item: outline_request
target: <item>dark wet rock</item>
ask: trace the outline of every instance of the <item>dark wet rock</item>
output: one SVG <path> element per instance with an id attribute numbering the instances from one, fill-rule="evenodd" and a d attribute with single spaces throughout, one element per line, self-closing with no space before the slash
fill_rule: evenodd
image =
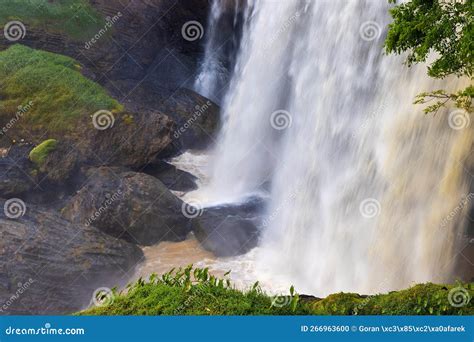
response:
<path id="1" fill-rule="evenodd" d="M 6 217 L 2 209 L 0 213 L 0 314 L 62 314 L 71 313 L 84 308 L 90 304 L 94 291 L 100 287 L 111 287 L 124 283 L 133 271 L 135 266 L 143 257 L 141 250 L 137 247 L 124 241 L 109 236 L 92 227 L 87 227 L 70 223 L 56 214 L 26 203 L 26 213 L 21 217 L 14 219 Z M 4 207 L 4 201 L 0 199 L 0 207 Z"/>
<path id="2" fill-rule="evenodd" d="M 125 107 L 130 111 L 144 113 L 150 113 L 158 109 L 161 113 L 165 113 L 175 123 L 172 134 L 172 143 L 161 156 L 169 156 L 176 155 L 187 149 L 203 149 L 210 145 L 214 140 L 217 134 L 220 124 L 220 106 L 190 89 L 180 88 L 169 95 L 165 90 L 155 86 L 150 82 L 144 82 L 137 86 L 124 103 Z"/>
<path id="3" fill-rule="evenodd" d="M 94 127 L 91 118 L 86 118 L 77 123 L 75 131 L 68 135 L 56 136 L 58 144 L 54 151 L 48 154 L 43 164 L 36 167 L 41 179 L 45 178 L 53 184 L 60 184 L 71 183 L 83 167 L 112 166 L 138 168 L 143 167 L 150 163 L 157 161 L 172 142 L 175 124 L 170 118 L 163 114 L 154 112 L 136 114 L 128 113 L 116 114 L 112 125 L 107 129 L 99 130 Z"/>
<path id="4" fill-rule="evenodd" d="M 32 204 L 40 205 L 49 209 L 57 211 L 65 205 L 65 200 L 73 194 L 78 186 L 84 182 L 84 176 L 81 171 L 76 169 L 69 166 L 68 161 L 75 161 L 71 153 L 60 153 L 64 150 L 64 145 L 59 145 L 58 148 L 47 157 L 45 162 L 40 168 L 29 160 L 29 153 L 35 145 L 26 144 L 15 144 L 8 149 L 6 155 L 0 158 L 0 197 L 8 199 L 15 197 L 19 197 Z"/>
<path id="5" fill-rule="evenodd" d="M 73 176 L 78 170 L 81 157 L 79 153 L 71 143 L 63 141 L 51 152 L 47 155 L 43 164 L 38 169 L 39 172 L 44 175 L 49 182 L 57 184 L 63 184 L 68 181 L 70 181 Z"/>
<path id="6" fill-rule="evenodd" d="M 143 173 L 131 172 L 116 168 L 103 167 L 90 170 L 88 181 L 63 210 L 63 216 L 73 222 L 85 225 L 92 225 L 110 235 L 143 245 L 150 245 L 163 241 L 179 241 L 184 240 L 190 229 L 190 221 L 182 213 L 182 201 L 170 192 L 163 183 L 154 177 Z"/>
<path id="7" fill-rule="evenodd" d="M 12 163 L 8 160 L 2 158 L 0 161 L 0 195 L 4 197 L 18 196 L 18 195 L 30 190 L 33 186 L 27 174 L 25 174 L 23 170 L 16 165 Z"/>
<path id="8" fill-rule="evenodd" d="M 203 210 L 202 214 L 193 220 L 193 231 L 196 237 L 204 248 L 209 251 L 220 257 L 234 256 L 246 253 L 257 245 L 260 231 L 261 218 L 260 214 L 264 204 L 262 200 L 258 199 L 252 199 L 251 201 L 241 204 L 231 204 L 214 207 L 210 207 Z"/>
<path id="9" fill-rule="evenodd" d="M 178 141 L 182 149 L 204 149 L 214 141 L 219 127 L 219 115 L 220 109 L 218 105 L 206 98 L 188 89 L 179 89 L 163 106 L 163 111 L 172 117 L 176 123 L 176 128 L 172 138 Z"/>
<path id="10" fill-rule="evenodd" d="M 83 165 L 94 166 L 121 166 L 138 168 L 159 159 L 160 155 L 173 140 L 174 124 L 172 120 L 164 114 L 155 112 L 151 113 L 123 113 L 110 116 L 113 123 L 102 130 L 96 129 L 91 118 L 83 120 L 77 125 L 75 133 L 59 141 L 59 148 L 48 156 L 47 165 L 44 171 L 51 175 L 55 164 L 64 165 L 62 174 L 51 178 L 64 180 L 74 170 Z"/>
<path id="11" fill-rule="evenodd" d="M 142 172 L 150 175 L 159 179 L 165 186 L 171 190 L 187 192 L 197 189 L 197 183 L 196 185 L 197 178 L 192 174 L 177 168 L 175 166 L 164 161 L 159 161 L 149 165 L 145 168 L 141 170 Z"/>
<path id="12" fill-rule="evenodd" d="M 33 189 L 34 185 L 34 178 L 32 165 L 28 159 L 28 154 L 32 147 L 27 145 L 23 146 L 14 145 L 7 151 L 6 155 L 0 158 L 0 197 L 8 198 L 11 197 L 18 196 Z"/>
<path id="13" fill-rule="evenodd" d="M 158 160 L 163 151 L 170 145 L 173 139 L 172 135 L 176 126 L 171 119 L 165 115 L 157 112 L 151 113 L 129 114 L 124 114 L 117 118 L 113 126 L 105 130 L 96 130 L 92 128 L 88 131 L 89 135 L 89 144 L 82 149 L 82 154 L 86 157 L 89 164 L 96 165 L 124 166 L 138 168 L 154 161 Z"/>

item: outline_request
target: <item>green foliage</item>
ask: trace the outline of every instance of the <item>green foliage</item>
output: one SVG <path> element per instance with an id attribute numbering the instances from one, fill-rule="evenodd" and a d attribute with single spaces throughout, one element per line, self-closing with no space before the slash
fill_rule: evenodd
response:
<path id="1" fill-rule="evenodd" d="M 44 141 L 30 151 L 29 158 L 36 166 L 41 167 L 43 164 L 46 158 L 49 154 L 50 153 L 56 149 L 57 145 L 57 140 L 53 139 L 49 139 Z"/>
<path id="2" fill-rule="evenodd" d="M 367 315 L 474 315 L 474 289 L 473 284 L 439 285 L 428 283 L 426 284 L 419 284 L 408 289 L 399 291 L 394 291 L 387 294 L 380 294 L 372 296 L 361 296 L 357 294 L 345 293 L 334 294 L 312 304 L 311 309 L 313 313 L 322 315 L 327 314 L 350 315 L 350 314 Z M 451 297 L 455 304 L 464 304 L 457 307 L 451 305 L 449 299 Z M 460 291 L 460 289 L 465 289 L 465 293 Z M 463 296 L 466 292 L 469 296 Z"/>
<path id="3" fill-rule="evenodd" d="M 363 297 L 357 294 L 351 293 L 339 293 L 330 295 L 323 299 L 315 302 L 311 304 L 311 310 L 312 314 L 319 315 L 350 315 L 354 314 L 358 311 L 357 309 L 363 302 Z"/>
<path id="4" fill-rule="evenodd" d="M 424 92 L 417 95 L 414 104 L 426 104 L 431 103 L 424 110 L 425 113 L 436 113 L 440 108 L 444 106 L 450 101 L 454 102 L 455 106 L 459 108 L 463 109 L 467 112 L 472 112 L 473 108 L 474 88 L 473 86 L 469 86 L 465 89 L 461 90 L 456 93 L 448 93 L 443 90 L 438 90 L 430 92 Z M 433 104 L 432 101 L 436 101 Z"/>
<path id="5" fill-rule="evenodd" d="M 474 6 L 472 0 L 462 2 L 429 0 L 412 0 L 393 7 L 390 12 L 394 20 L 390 25 L 385 44 L 387 52 L 401 53 L 406 51 L 410 52 L 407 59 L 408 64 L 424 62 L 432 50 L 439 54 L 437 58 L 428 68 L 428 74 L 433 77 L 443 77 L 453 74 L 460 76 L 472 76 L 474 64 Z"/>
<path id="6" fill-rule="evenodd" d="M 113 111 L 119 111 L 123 108 L 118 102 L 110 97 L 101 86 L 84 77 L 80 72 L 80 66 L 74 59 L 61 55 L 33 49 L 20 45 L 14 45 L 0 53 L 0 123 L 4 124 L 14 117 L 18 107 L 31 101 L 33 105 L 25 112 L 15 125 L 14 129 L 22 129 L 27 135 L 34 131 L 42 132 L 47 131 L 50 136 L 57 137 L 61 134 L 73 130 L 80 118 L 89 117 L 98 110 L 105 109 Z"/>
<path id="7" fill-rule="evenodd" d="M 150 276 L 148 281 L 141 279 L 129 286 L 126 291 L 117 295 L 111 304 L 93 308 L 79 313 L 83 315 L 271 315 L 308 314 L 305 306 L 297 301 L 292 305 L 285 305 L 281 307 L 272 306 L 273 298 L 264 294 L 257 282 L 249 291 L 240 291 L 232 287 L 228 279 L 220 279 L 210 274 L 207 268 L 201 269 L 189 266 L 184 269 L 173 270 L 159 277 L 154 274 Z"/>
<path id="8" fill-rule="evenodd" d="M 192 265 L 184 269 L 173 270 L 159 277 L 155 274 L 151 275 L 148 281 L 140 279 L 121 293 L 116 293 L 113 301 L 103 306 L 93 307 L 78 314 L 81 315 L 353 315 L 357 314 L 362 315 L 474 315 L 474 289 L 473 284 L 437 285 L 429 283 L 417 285 L 409 289 L 371 296 L 363 296 L 351 293 L 340 293 L 331 295 L 323 299 L 310 299 L 299 296 L 293 287 L 290 288 L 290 296 L 271 297 L 264 293 L 257 282 L 248 291 L 241 291 L 234 288 L 228 279 L 219 279 L 209 273 L 208 269 L 193 269 Z M 456 307 L 451 305 L 448 298 L 453 292 L 458 293 L 461 287 L 469 297 L 453 297 L 456 303 L 466 299 L 462 306 Z"/>
<path id="9" fill-rule="evenodd" d="M 435 59 L 428 67 L 428 75 L 437 78 L 441 78 L 451 75 L 455 75 L 459 77 L 465 76 L 472 80 L 474 67 L 474 0 L 458 1 L 412 0 L 397 5 L 390 10 L 393 21 L 389 26 L 389 30 L 385 43 L 385 49 L 387 53 L 400 53 L 408 52 L 407 63 L 410 67 L 413 63 L 425 62 L 432 52 L 436 53 Z M 426 108 L 424 112 L 435 112 L 449 101 L 453 101 L 460 108 L 472 113 L 473 86 L 472 86 L 453 94 L 449 94 L 441 90 L 421 93 L 414 103 L 427 103 L 433 101 L 437 101 Z M 396 0 L 388 0 L 393 4 Z"/>
<path id="10" fill-rule="evenodd" d="M 99 13 L 91 6 L 89 1 L 83 0 L 2 0 L 0 4 L 0 26 L 4 26 L 8 22 L 14 20 L 19 20 L 26 26 L 27 34 L 30 27 L 43 29 L 49 32 L 60 33 L 66 33 L 72 38 L 79 40 L 87 40 L 95 34 L 104 26 L 105 21 Z"/>

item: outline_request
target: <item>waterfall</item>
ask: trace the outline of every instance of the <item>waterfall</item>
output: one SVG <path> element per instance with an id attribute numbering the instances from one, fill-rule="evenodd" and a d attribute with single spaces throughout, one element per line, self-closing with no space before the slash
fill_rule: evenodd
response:
<path id="1" fill-rule="evenodd" d="M 446 219 L 462 200 L 467 190 L 459 162 L 470 150 L 473 134 L 469 129 L 457 130 L 448 125 L 448 112 L 440 112 L 435 115 L 423 115 L 422 107 L 411 104 L 417 93 L 440 88 L 453 89 L 460 87 L 456 80 L 435 81 L 426 75 L 426 66 L 420 65 L 409 69 L 403 64 L 404 56 L 385 56 L 382 47 L 389 16 L 387 1 L 349 0 L 287 1 L 256 1 L 245 26 L 234 73 L 222 106 L 224 122 L 217 144 L 211 172 L 211 182 L 204 192 L 215 201 L 237 201 L 251 194 L 270 191 L 269 203 L 256 263 L 259 276 L 294 285 L 299 291 L 319 295 L 343 291 L 373 292 L 404 288 L 415 282 L 444 281 L 450 274 L 460 225 L 457 219 Z"/>
<path id="2" fill-rule="evenodd" d="M 238 49 L 241 35 L 242 25 L 248 15 L 249 7 L 244 7 L 243 0 L 236 0 L 231 2 L 223 0 L 214 0 L 211 5 L 206 32 L 207 35 L 204 58 L 194 83 L 194 90 L 216 102 L 219 103 L 227 88 L 235 60 L 236 53 Z M 242 8 L 247 9 L 242 12 Z"/>

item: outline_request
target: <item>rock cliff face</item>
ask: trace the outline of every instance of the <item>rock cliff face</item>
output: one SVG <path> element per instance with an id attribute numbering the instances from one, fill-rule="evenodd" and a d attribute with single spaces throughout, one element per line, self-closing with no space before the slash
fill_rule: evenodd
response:
<path id="1" fill-rule="evenodd" d="M 194 177 L 165 163 L 164 158 L 176 155 L 188 149 L 202 149 L 211 144 L 219 126 L 219 106 L 190 89 L 204 53 L 205 32 L 210 1 L 206 0 L 126 0 L 122 1 L 90 0 L 91 6 L 111 24 L 110 28 L 86 39 L 73 38 L 57 27 L 53 30 L 46 21 L 33 24 L 24 17 L 27 32 L 23 40 L 14 42 L 0 38 L 0 68 L 11 71 L 4 76 L 15 78 L 18 74 L 29 75 L 22 66 L 44 71 L 34 77 L 34 91 L 5 92 L 0 86 L 0 127 L 12 122 L 17 104 L 33 98 L 36 107 L 16 118 L 6 134 L 1 136 L 0 146 L 5 149 L 0 157 L 0 208 L 9 200 L 23 199 L 26 211 L 19 217 L 13 219 L 0 209 L 0 314 L 57 314 L 70 313 L 89 306 L 95 289 L 124 285 L 143 256 L 138 245 L 149 245 L 164 241 L 181 241 L 191 230 L 192 222 L 182 213 L 184 203 L 169 191 L 195 188 Z M 117 106 L 104 108 L 112 122 L 106 129 L 98 129 L 93 122 L 94 110 L 90 110 L 91 98 L 98 99 L 98 92 L 105 93 L 95 103 L 100 109 L 112 100 Z M 187 21 L 198 21 L 204 29 L 201 39 L 191 40 L 183 38 L 182 27 Z M 52 77 L 63 72 L 67 65 L 70 78 L 62 76 L 64 81 L 45 102 L 42 90 L 51 88 Z M 55 140 L 55 146 L 34 162 L 29 155 L 32 149 L 45 140 Z M 11 54 L 25 58 L 18 68 L 7 68 L 13 59 Z M 64 121 L 64 128 L 53 130 L 47 123 Z M 61 106 L 55 99 L 69 98 L 71 106 Z M 75 60 L 52 54 L 35 53 L 40 50 L 68 56 Z M 31 67 L 31 56 L 35 56 L 37 64 Z M 79 114 L 72 117 L 71 105 Z M 50 118 L 37 123 L 34 119 Z"/>
<path id="2" fill-rule="evenodd" d="M 171 156 L 179 153 L 183 149 L 204 147 L 211 143 L 217 129 L 219 120 L 219 107 L 214 103 L 208 106 L 208 99 L 202 97 L 191 90 L 198 69 L 198 65 L 204 55 L 204 45 L 206 38 L 206 25 L 210 2 L 206 0 L 168 1 L 147 1 L 143 0 L 111 1 L 99 0 L 90 2 L 93 7 L 111 25 L 98 30 L 97 34 L 89 39 L 78 40 L 63 32 L 48 29 L 48 25 L 32 25 L 25 18 L 26 34 L 20 41 L 11 42 L 6 39 L 0 39 L 0 51 L 14 44 L 22 44 L 33 48 L 69 56 L 81 63 L 81 72 L 88 78 L 100 84 L 133 115 L 137 125 L 148 130 L 158 130 L 164 139 L 160 142 L 153 138 L 149 151 L 145 151 L 143 155 L 148 157 L 162 151 L 174 133 L 174 129 L 181 129 L 198 110 L 202 112 L 191 122 L 191 126 L 171 139 L 173 143 L 163 153 Z M 131 127 L 101 134 L 97 134 L 98 158 L 130 159 L 131 146 L 137 139 L 142 140 L 148 138 L 135 136 L 126 132 L 137 129 L 131 124 Z M 195 40 L 185 39 L 182 32 L 183 25 L 189 21 L 197 21 L 202 27 L 202 37 Z M 101 144 L 102 136 L 117 144 L 117 135 L 124 136 L 128 134 L 132 140 L 112 157 L 107 144 Z M 137 160 L 119 160 L 136 168 Z M 150 131 L 142 135 L 150 135 Z M 166 136 L 166 131 L 171 133 Z"/>
<path id="3" fill-rule="evenodd" d="M 58 215 L 27 204 L 23 217 L 14 218 L 6 217 L 2 209 L 0 216 L 0 314 L 60 314 L 69 313 L 87 307 L 91 302 L 94 291 L 101 287 L 112 287 L 118 284 L 123 284 L 133 272 L 135 266 L 143 256 L 139 248 L 122 240 L 113 238 L 92 227 L 87 227 L 73 224 L 59 217 Z M 4 207 L 5 201 L 1 200 L 0 207 Z"/>
<path id="4" fill-rule="evenodd" d="M 192 75 L 203 52 L 203 38 L 192 41 L 185 40 L 181 34 L 182 25 L 188 21 L 193 20 L 200 22 L 205 28 L 209 4 L 207 0 L 168 1 L 164 0 L 129 0 L 119 1 L 95 0 L 90 2 L 95 9 L 112 23 L 110 28 L 104 28 L 105 33 L 97 32 L 97 36 L 91 36 L 89 40 L 80 41 L 72 39 L 65 34 L 48 30 L 48 25 L 35 26 L 26 24 L 27 33 L 21 41 L 17 42 L 34 48 L 67 55 L 80 61 L 89 71 L 91 77 L 109 89 L 113 89 L 124 97 L 146 76 L 153 76 L 155 82 L 160 83 L 162 87 L 172 89 L 182 85 Z M 13 43 L 1 38 L 0 50 Z M 126 79 L 130 82 L 116 82 Z M 176 73 L 169 73 L 172 69 Z"/>

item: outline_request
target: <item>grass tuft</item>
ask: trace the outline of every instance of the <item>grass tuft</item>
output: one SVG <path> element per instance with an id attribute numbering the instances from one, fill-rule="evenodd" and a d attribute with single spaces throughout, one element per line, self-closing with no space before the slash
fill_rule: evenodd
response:
<path id="1" fill-rule="evenodd" d="M 356 315 L 474 315 L 474 305 L 470 299 L 474 294 L 473 284 L 441 285 L 429 284 L 420 284 L 405 290 L 370 296 L 347 293 L 334 294 L 322 299 L 301 299 L 291 287 L 289 297 L 271 297 L 264 293 L 257 283 L 250 289 L 245 292 L 234 288 L 228 279 L 219 279 L 209 274 L 208 269 L 193 269 L 192 265 L 184 269 L 172 270 L 160 277 L 154 274 L 147 280 L 140 279 L 119 294 L 116 290 L 106 305 L 93 307 L 79 313 L 77 315 Z M 468 294 L 461 306 L 453 306 L 450 301 L 455 293 Z M 458 303 L 462 298 L 457 296 Z"/>

